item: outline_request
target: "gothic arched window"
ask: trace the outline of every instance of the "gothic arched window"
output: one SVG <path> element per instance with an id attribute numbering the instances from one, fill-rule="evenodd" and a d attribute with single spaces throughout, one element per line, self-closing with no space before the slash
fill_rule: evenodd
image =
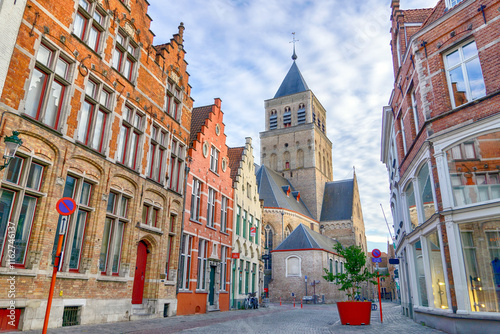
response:
<path id="1" fill-rule="evenodd" d="M 270 160 L 270 168 L 273 170 L 277 170 L 277 155 L 273 153 L 272 155 L 271 153 Z"/>
<path id="2" fill-rule="evenodd" d="M 299 149 L 297 152 L 297 168 L 303 168 L 304 166 L 304 153 L 302 149 Z"/>

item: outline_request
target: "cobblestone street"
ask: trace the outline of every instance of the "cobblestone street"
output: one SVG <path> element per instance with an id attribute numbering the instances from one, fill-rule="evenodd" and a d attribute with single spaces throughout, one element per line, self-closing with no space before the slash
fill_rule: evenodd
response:
<path id="1" fill-rule="evenodd" d="M 48 333 L 135 333 L 139 334 L 174 333 L 182 332 L 191 333 L 381 333 L 385 334 L 398 333 L 412 334 L 443 333 L 416 323 L 400 314 L 400 306 L 393 303 L 383 303 L 383 316 L 384 322 L 380 324 L 380 316 L 378 311 L 372 311 L 371 326 L 341 326 L 338 313 L 335 305 L 305 305 L 302 310 L 299 303 L 294 309 L 292 305 L 272 305 L 267 308 L 261 308 L 257 310 L 244 310 L 176 317 L 96 325 L 67 327 L 49 330 Z M 30 334 L 41 333 L 41 331 L 29 331 Z"/>

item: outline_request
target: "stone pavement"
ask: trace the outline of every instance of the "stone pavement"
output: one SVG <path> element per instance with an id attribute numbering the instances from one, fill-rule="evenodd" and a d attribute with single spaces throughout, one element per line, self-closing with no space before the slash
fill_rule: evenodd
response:
<path id="1" fill-rule="evenodd" d="M 292 333 L 327 333 L 368 333 L 387 334 L 398 333 L 411 334 L 444 333 L 421 325 L 402 315 L 400 305 L 389 303 L 383 303 L 383 310 L 384 322 L 380 323 L 379 311 L 372 311 L 371 324 L 367 326 L 341 326 L 336 305 L 305 305 L 302 310 L 299 303 L 295 308 L 288 304 L 281 306 L 274 304 L 267 308 L 260 308 L 256 310 L 243 310 L 174 317 L 95 325 L 75 326 L 48 330 L 48 333 L 126 333 L 145 334 L 176 333 L 180 332 L 193 333 Z M 25 332 L 32 334 L 39 334 L 42 330 Z"/>

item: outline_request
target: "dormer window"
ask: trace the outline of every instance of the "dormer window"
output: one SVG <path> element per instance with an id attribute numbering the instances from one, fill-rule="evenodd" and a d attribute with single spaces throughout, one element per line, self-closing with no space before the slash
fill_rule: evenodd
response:
<path id="1" fill-rule="evenodd" d="M 446 6 L 447 8 L 451 8 L 455 6 L 461 2 L 463 1 L 461 0 L 446 0 Z"/>

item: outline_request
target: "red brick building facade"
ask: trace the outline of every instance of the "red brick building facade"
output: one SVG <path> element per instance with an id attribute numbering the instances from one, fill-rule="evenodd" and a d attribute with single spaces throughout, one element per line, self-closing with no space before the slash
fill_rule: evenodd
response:
<path id="1" fill-rule="evenodd" d="M 190 166 L 190 172 L 187 179 L 185 213 L 184 217 L 179 270 L 179 286 L 177 314 L 185 314 L 204 313 L 211 310 L 228 311 L 229 307 L 230 278 L 229 273 L 232 243 L 233 191 L 228 158 L 228 151 L 221 107 L 221 100 L 217 98 L 213 105 L 194 108 L 192 115 L 190 145 L 188 153 L 191 159 Z"/>
<path id="2" fill-rule="evenodd" d="M 71 197 L 77 202 L 77 211 L 71 216 L 63 248 L 62 263 L 57 277 L 49 327 L 58 327 L 69 322 L 82 324 L 129 320 L 142 316 L 152 317 L 175 314 L 177 270 L 184 185 L 184 165 L 189 134 L 192 104 L 183 46 L 183 24 L 168 43 L 154 46 L 147 1 L 116 0 L 102 1 L 41 1 L 27 3 L 0 100 L 1 137 L 7 137 L 17 130 L 23 143 L 9 166 L 1 172 L 0 227 L 2 256 L 0 266 L 0 313 L 15 303 L 17 327 L 24 330 L 42 328 L 51 276 L 59 216 L 54 207 L 60 197 Z M 13 298 L 8 292 L 13 286 L 15 291 Z M 14 283 L 6 280 L 13 275 Z"/>
<path id="3" fill-rule="evenodd" d="M 396 235 L 396 254 L 401 260 L 399 278 L 401 285 L 402 312 L 417 321 L 452 333 L 472 331 L 478 325 L 486 332 L 497 332 L 500 318 L 500 133 L 500 44 L 498 39 L 500 28 L 500 1 L 440 0 L 433 9 L 401 10 L 399 0 L 392 0 L 391 41 L 395 80 L 389 106 L 383 108 L 382 159 L 389 171 L 391 190 L 391 205 Z"/>

